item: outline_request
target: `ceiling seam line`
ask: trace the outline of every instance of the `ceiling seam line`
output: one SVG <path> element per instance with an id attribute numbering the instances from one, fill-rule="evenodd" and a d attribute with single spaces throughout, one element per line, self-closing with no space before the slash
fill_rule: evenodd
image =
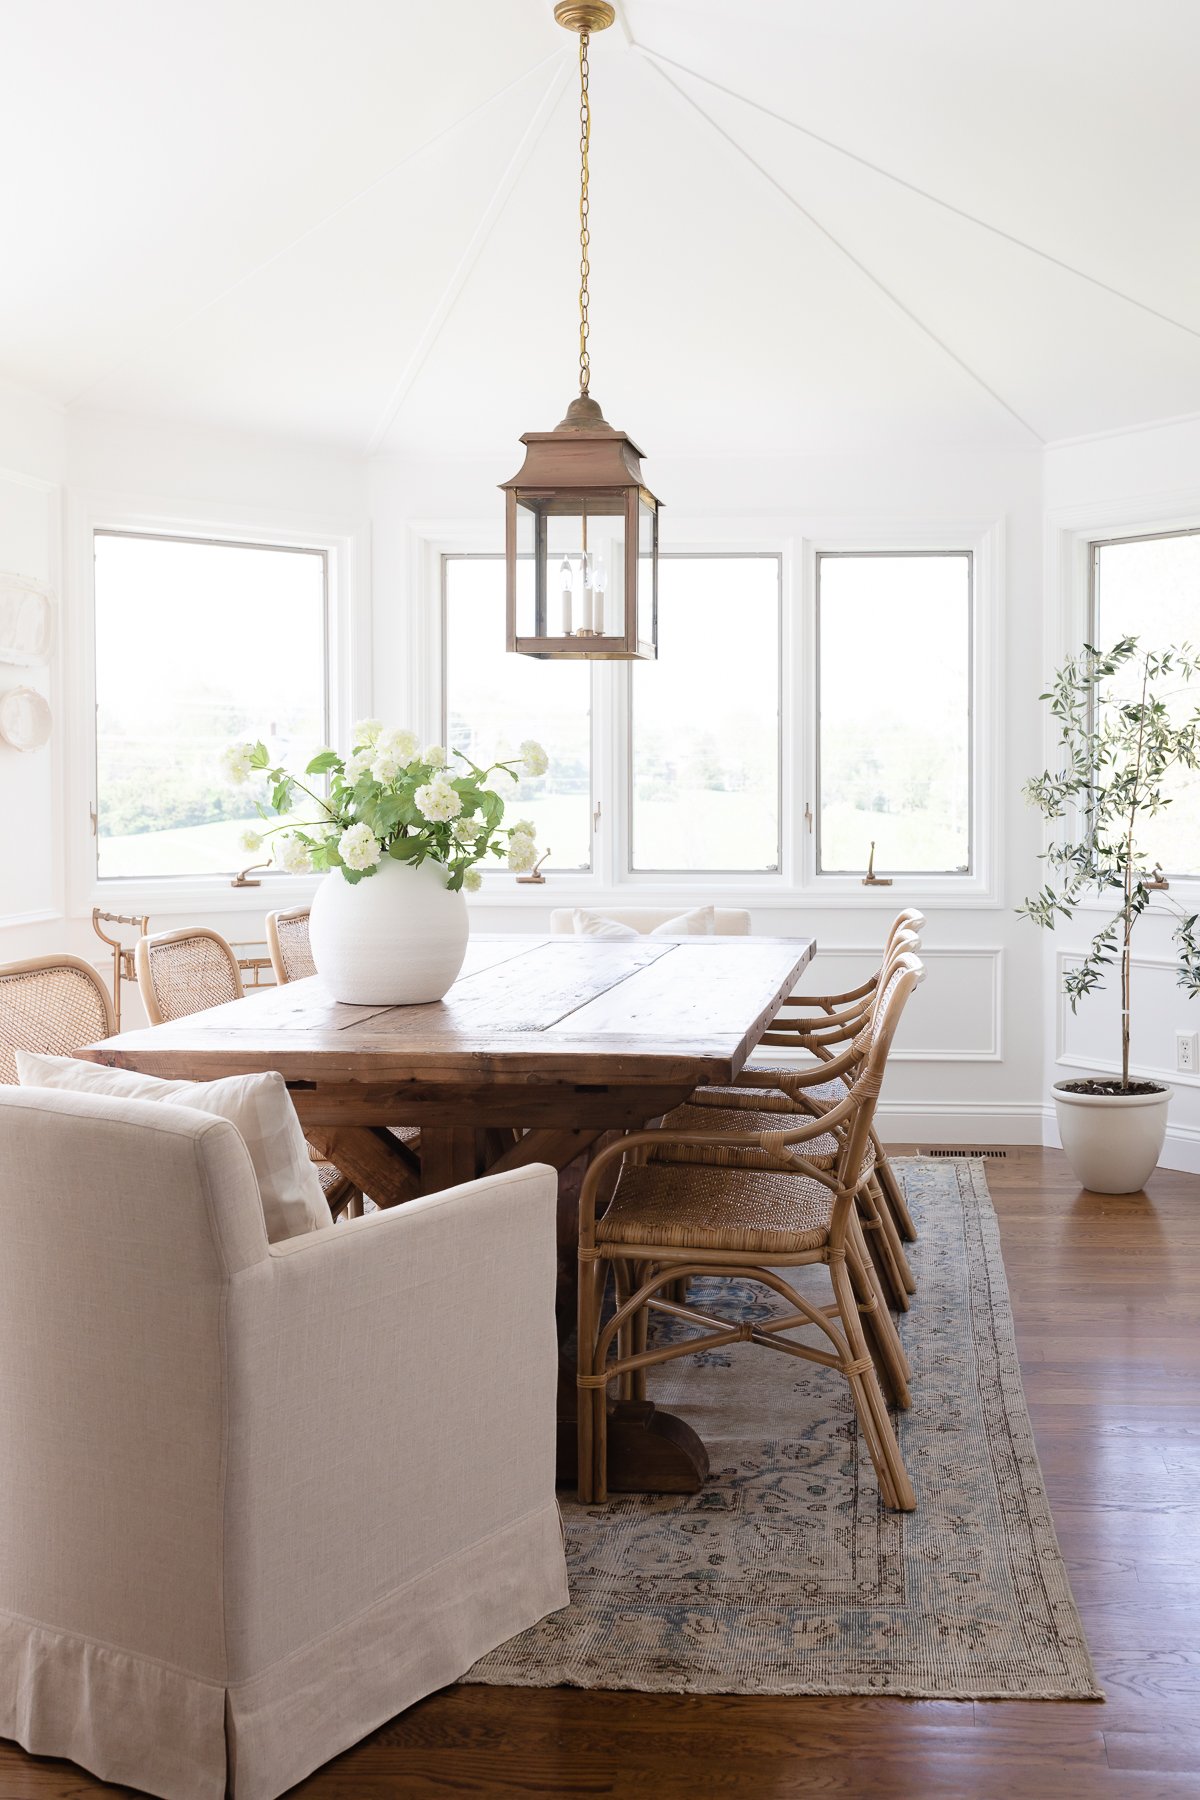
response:
<path id="1" fill-rule="evenodd" d="M 450 315 L 553 112 L 573 63 L 564 55 L 489 200 L 390 395 L 383 412 L 366 445 L 366 454 L 375 455 L 393 425 Z"/>
<path id="2" fill-rule="evenodd" d="M 732 148 L 740 154 L 776 192 L 804 218 L 906 318 L 938 348 L 1042 447 L 1047 440 L 962 357 L 948 344 L 878 276 L 799 201 L 694 99 L 681 88 L 653 58 L 648 58 L 661 78 Z"/>
<path id="3" fill-rule="evenodd" d="M 1200 330 L 1117 288 L 1094 275 L 945 199 L 832 139 L 693 69 L 642 45 L 635 45 L 642 55 L 656 64 L 666 64 L 794 131 L 940 208 L 1166 324 L 1189 335 L 1200 338 Z"/>
<path id="4" fill-rule="evenodd" d="M 418 160 L 443 141 L 454 134 L 545 67 L 547 63 L 559 60 L 564 53 L 556 50 L 440 129 L 283 246 L 242 274 L 192 312 L 153 337 L 153 348 L 161 348 L 239 290 L 329 225 L 410 164 Z M 140 345 L 137 351 L 114 362 L 103 373 L 87 383 L 63 404 L 65 409 L 73 408 L 96 389 L 124 370 L 144 360 L 145 345 Z"/>

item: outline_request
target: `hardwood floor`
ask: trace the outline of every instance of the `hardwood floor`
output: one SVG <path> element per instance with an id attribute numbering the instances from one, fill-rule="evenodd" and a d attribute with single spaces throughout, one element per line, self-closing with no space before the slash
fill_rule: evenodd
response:
<path id="1" fill-rule="evenodd" d="M 1029 1405 L 1063 1551 L 1107 1700 L 1106 1704 L 704 1697 L 456 1687 L 431 1697 L 292 1791 L 297 1800 L 423 1800 L 446 1795 L 675 1800 L 798 1800 L 802 1796 L 892 1796 L 894 1800 L 1163 1800 L 1200 1795 L 1200 1178 L 1160 1171 L 1144 1197 L 1118 1198 L 1080 1193 L 1057 1152 L 1013 1149 L 987 1169 L 1000 1221 Z M 119 1792 L 61 1763 L 34 1760 L 0 1743 L 0 1800 L 73 1800 Z"/>

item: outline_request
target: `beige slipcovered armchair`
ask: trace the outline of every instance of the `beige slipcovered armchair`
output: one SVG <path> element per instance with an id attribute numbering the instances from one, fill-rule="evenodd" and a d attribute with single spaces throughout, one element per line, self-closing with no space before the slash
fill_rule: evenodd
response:
<path id="1" fill-rule="evenodd" d="M 181 1800 L 267 1800 L 412 1702 L 463 1673 L 480 1654 L 568 1601 L 555 1495 L 555 1175 L 537 1166 L 477 1182 L 271 1246 L 243 1139 L 229 1122 L 175 1105 L 29 1088 L 2 1089 L 0 1107 L 0 1732 L 35 1753 L 71 1758 L 104 1778 Z M 451 1321 L 444 1306 L 448 1281 L 463 1297 Z"/>

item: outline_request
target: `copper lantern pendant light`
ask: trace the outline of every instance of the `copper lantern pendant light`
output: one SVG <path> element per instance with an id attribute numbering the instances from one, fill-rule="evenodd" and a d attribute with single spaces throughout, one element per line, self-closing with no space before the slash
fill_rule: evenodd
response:
<path id="1" fill-rule="evenodd" d="M 591 119 L 588 85 L 590 35 L 613 24 L 615 9 L 604 0 L 560 0 L 553 11 L 559 24 L 579 34 L 581 182 L 580 186 L 579 393 L 554 431 L 524 433 L 525 461 L 517 476 L 502 485 L 506 499 L 507 650 L 541 658 L 627 660 L 657 657 L 658 501 L 642 482 L 640 449 L 628 436 L 610 426 L 590 393 L 589 320 L 589 158 Z"/>

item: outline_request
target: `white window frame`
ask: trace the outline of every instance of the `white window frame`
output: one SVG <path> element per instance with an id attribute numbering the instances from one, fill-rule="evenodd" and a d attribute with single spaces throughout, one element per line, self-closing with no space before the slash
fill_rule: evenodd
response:
<path id="1" fill-rule="evenodd" d="M 1200 512 L 1194 492 L 1178 492 L 1135 501 L 1113 501 L 1053 509 L 1045 517 L 1046 610 L 1043 643 L 1044 673 L 1047 678 L 1072 655 L 1077 655 L 1088 640 L 1092 622 L 1092 551 L 1094 544 L 1195 532 L 1200 526 Z M 1170 876 L 1170 898 L 1186 908 L 1200 908 L 1200 873 L 1193 876 Z M 1060 756 L 1057 725 L 1046 713 L 1043 720 L 1043 767 L 1054 767 Z M 1111 913 L 1111 902 L 1098 895 L 1080 900 L 1075 911 L 1086 913 Z M 1150 911 L 1173 916 L 1169 907 L 1152 900 Z M 1049 824 L 1043 832 L 1043 842 L 1050 842 L 1053 829 Z"/>
<path id="2" fill-rule="evenodd" d="M 814 658 L 814 725 L 816 738 L 811 816 L 811 829 L 814 879 L 823 882 L 831 876 L 862 881 L 857 871 L 822 870 L 820 862 L 823 802 L 821 763 L 821 697 L 823 688 L 821 626 L 821 567 L 824 559 L 863 559 L 880 560 L 904 558 L 965 557 L 967 561 L 968 599 L 967 640 L 968 712 L 968 828 L 967 833 L 968 863 L 964 869 L 904 871 L 904 878 L 918 881 L 943 879 L 970 880 L 977 868 L 977 827 L 974 767 L 977 747 L 973 727 L 973 675 L 976 658 L 975 629 L 975 581 L 974 554 L 969 548 L 904 548 L 833 550 L 821 545 L 814 552 L 815 653 Z M 885 877 L 890 873 L 882 863 L 877 875 Z"/>
<path id="3" fill-rule="evenodd" d="M 71 911 L 84 916 L 96 905 L 111 911 L 154 914 L 155 920 L 175 914 L 254 912 L 303 905 L 311 899 L 320 877 L 255 871 L 263 879 L 257 888 L 233 889 L 231 874 L 103 878 L 97 875 L 92 809 L 97 802 L 94 537 L 99 531 L 325 552 L 327 577 L 327 681 L 330 740 L 336 744 L 348 733 L 355 719 L 370 712 L 370 619 L 367 586 L 369 529 L 365 524 L 314 520 L 310 515 L 276 514 L 269 518 L 249 508 L 210 509 L 181 504 L 163 512 L 134 499 L 78 494 L 69 497 L 68 535 L 71 575 L 64 633 L 69 720 L 67 754 L 68 881 Z"/>
<path id="4" fill-rule="evenodd" d="M 805 518 L 800 532 L 794 517 L 766 515 L 733 521 L 673 519 L 667 551 L 673 555 L 775 553 L 781 557 L 781 867 L 772 873 L 659 873 L 630 871 L 629 744 L 631 726 L 627 664 L 593 664 L 592 785 L 602 822 L 589 875 L 546 870 L 545 904 L 557 906 L 627 904 L 694 906 L 698 890 L 717 904 L 767 911 L 808 905 L 893 913 L 903 904 L 945 910 L 995 908 L 1005 903 L 1002 878 L 1005 789 L 1003 612 L 1005 528 L 1004 519 Z M 890 888 L 864 888 L 861 877 L 817 874 L 814 835 L 806 829 L 805 804 L 815 807 L 817 751 L 816 551 L 970 551 L 973 571 L 973 621 L 970 687 L 973 868 L 969 874 L 896 875 Z M 404 526 L 410 592 L 414 600 L 407 617 L 409 722 L 424 740 L 437 740 L 443 729 L 442 558 L 448 556 L 498 553 L 503 535 L 493 521 L 414 521 Z M 518 896 L 510 877 L 499 871 L 487 874 L 472 906 L 512 906 Z"/>

